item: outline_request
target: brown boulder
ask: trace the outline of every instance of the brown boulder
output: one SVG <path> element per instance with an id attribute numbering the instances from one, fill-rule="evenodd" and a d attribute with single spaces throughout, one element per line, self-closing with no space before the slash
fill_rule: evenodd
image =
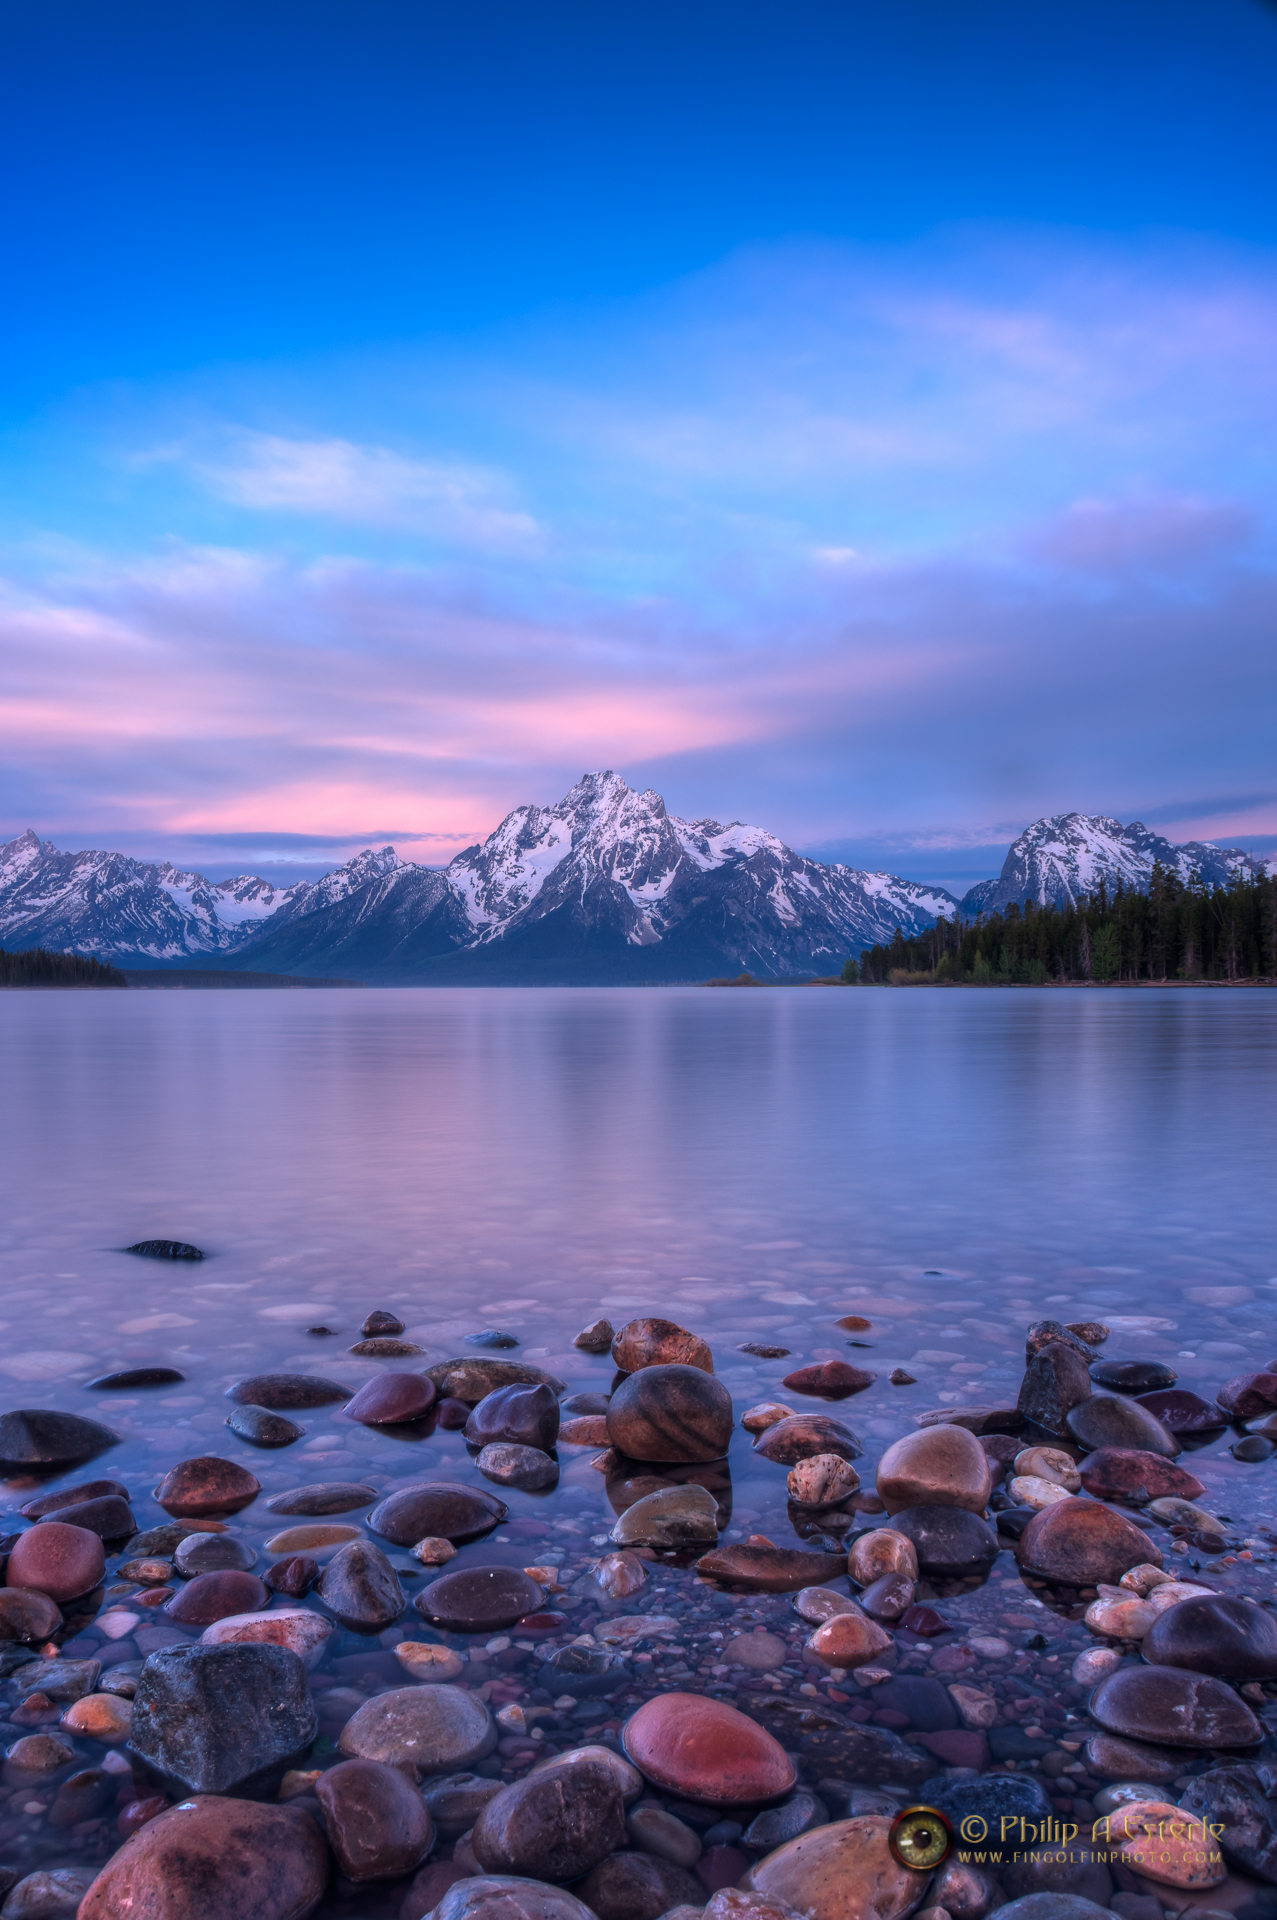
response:
<path id="1" fill-rule="evenodd" d="M 629 1376 L 611 1397 L 606 1418 L 611 1445 L 632 1459 L 677 1463 L 700 1463 L 719 1459 L 726 1454 L 733 1426 L 731 1395 L 713 1376 L 687 1364 L 652 1364 Z"/>
<path id="2" fill-rule="evenodd" d="M 890 1515 L 918 1505 L 946 1505 L 984 1514 L 992 1489 L 992 1474 L 989 1459 L 976 1437 L 964 1428 L 945 1424 L 905 1435 L 889 1447 L 878 1464 L 876 1488 Z"/>
<path id="3" fill-rule="evenodd" d="M 1205 1485 L 1194 1476 L 1160 1455 L 1135 1448 L 1103 1447 L 1086 1456 L 1080 1467 L 1081 1484 L 1087 1493 L 1098 1499 L 1122 1499 L 1145 1492 L 1149 1498 L 1178 1497 L 1193 1500 L 1205 1493 Z"/>
<path id="4" fill-rule="evenodd" d="M 405 1424 L 422 1418 L 429 1412 L 436 1398 L 435 1383 L 424 1375 L 407 1372 L 386 1372 L 369 1381 L 348 1401 L 344 1410 L 347 1416 L 363 1425 L 372 1426 Z"/>
<path id="5" fill-rule="evenodd" d="M 486 1803 L 472 1831 L 471 1844 L 476 1859 L 486 1873 L 520 1875 L 557 1884 L 577 1879 L 626 1842 L 625 1808 L 617 1778 L 607 1765 L 581 1761 L 565 1765 L 549 1765 L 508 1786 Z"/>
<path id="6" fill-rule="evenodd" d="M 711 1350 L 704 1340 L 671 1321 L 659 1318 L 639 1318 L 629 1322 L 616 1332 L 611 1342 L 611 1355 L 618 1369 L 630 1374 L 654 1365 L 687 1365 L 712 1374 L 714 1370 Z"/>
<path id="7" fill-rule="evenodd" d="M 848 1576 L 858 1585 L 865 1588 L 886 1575 L 902 1574 L 913 1580 L 917 1579 L 919 1570 L 916 1550 L 912 1541 L 903 1534 L 886 1527 L 868 1530 L 858 1535 L 851 1545 L 848 1558 Z"/>
<path id="8" fill-rule="evenodd" d="M 397 1768 L 370 1759 L 345 1760 L 321 1774 L 314 1790 L 323 1810 L 328 1841 L 346 1878 L 357 1883 L 395 1878 L 414 1871 L 429 1852 L 434 1838 L 432 1819 L 418 1788 Z"/>
<path id="9" fill-rule="evenodd" d="M 741 1884 L 747 1889 L 784 1902 L 801 1913 L 814 1913 L 822 1920 L 902 1920 L 920 1904 L 930 1876 L 899 1865 L 887 1844 L 892 1821 L 884 1816 L 863 1816 L 818 1827 L 786 1843 L 753 1866 Z"/>
<path id="10" fill-rule="evenodd" d="M 696 1561 L 696 1570 L 701 1577 L 748 1591 L 763 1592 L 790 1592 L 834 1578 L 841 1570 L 840 1560 L 831 1555 L 781 1547 L 766 1541 L 751 1539 L 747 1542 L 718 1547 Z"/>
<path id="11" fill-rule="evenodd" d="M 825 1453 L 834 1453 L 850 1461 L 860 1458 L 864 1450 L 855 1433 L 843 1423 L 831 1417 L 807 1413 L 800 1413 L 775 1422 L 759 1433 L 753 1448 L 755 1454 L 775 1464 L 792 1466 L 802 1459 Z"/>
<path id="12" fill-rule="evenodd" d="M 1117 1583 L 1129 1568 L 1142 1564 L 1162 1565 L 1161 1549 L 1128 1518 L 1094 1501 L 1074 1497 L 1041 1510 L 1027 1526 L 1016 1548 L 1020 1565 L 1026 1572 L 1051 1582 L 1078 1587 Z"/>
<path id="13" fill-rule="evenodd" d="M 201 1456 L 181 1462 L 167 1473 L 154 1491 L 155 1500 L 171 1515 L 200 1517 L 239 1511 L 250 1503 L 261 1490 L 260 1482 L 244 1468 L 216 1456 Z"/>
<path id="14" fill-rule="evenodd" d="M 105 1569 L 105 1553 L 101 1537 L 95 1532 L 56 1520 L 41 1521 L 16 1540 L 8 1560 L 7 1582 L 10 1587 L 36 1590 L 55 1602 L 65 1602 L 92 1591 L 102 1580 Z"/>
<path id="15" fill-rule="evenodd" d="M 79 1920 L 244 1920 L 305 1920 L 323 1896 L 329 1872 L 327 1847 L 316 1823 L 301 1810 L 215 1796 L 198 1796 L 151 1819 L 117 1851 L 91 1885 L 79 1909 Z"/>
<path id="16" fill-rule="evenodd" d="M 711 1806 L 748 1805 L 778 1797 L 791 1789 L 797 1778 L 794 1762 L 774 1738 L 742 1713 L 724 1703 L 697 1694 L 669 1693 L 649 1700 L 628 1720 L 621 1735 L 626 1756 L 656 1788 Z"/>
<path id="17" fill-rule="evenodd" d="M 799 1369 L 784 1378 L 782 1384 L 786 1389 L 836 1400 L 845 1398 L 868 1388 L 878 1378 L 877 1374 L 841 1361 L 834 1361 Z"/>

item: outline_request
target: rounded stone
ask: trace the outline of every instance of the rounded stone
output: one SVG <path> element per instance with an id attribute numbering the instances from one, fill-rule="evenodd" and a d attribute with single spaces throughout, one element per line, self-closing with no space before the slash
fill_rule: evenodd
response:
<path id="1" fill-rule="evenodd" d="M 329 1878 L 329 1853 L 316 1822 L 296 1809 L 218 1796 L 199 1796 L 161 1813 L 146 1823 L 116 1852 L 91 1885 L 79 1909 L 79 1920 L 119 1920 L 122 1915 L 146 1916 L 146 1920 L 246 1920 L 302 1920 L 318 1904 Z"/>
<path id="2" fill-rule="evenodd" d="M 401 1372 L 386 1372 L 367 1382 L 347 1403 L 344 1410 L 347 1416 L 358 1423 L 370 1426 L 399 1425 L 423 1418 L 434 1404 L 436 1393 L 434 1383 L 425 1375 Z"/>
<path id="3" fill-rule="evenodd" d="M 800 1412 L 774 1422 L 761 1431 L 755 1441 L 753 1450 L 756 1455 L 775 1464 L 793 1466 L 800 1460 L 825 1453 L 834 1453 L 849 1461 L 860 1458 L 864 1450 L 855 1433 L 842 1422 L 832 1417 Z"/>
<path id="4" fill-rule="evenodd" d="M 395 1656 L 415 1681 L 425 1684 L 439 1684 L 454 1680 L 464 1672 L 466 1662 L 459 1653 L 441 1644 L 409 1641 L 397 1642 L 393 1650 Z M 468 1820 L 467 1826 L 474 1823 Z"/>
<path id="5" fill-rule="evenodd" d="M 490 1873 L 513 1873 L 557 1883 L 578 1879 L 626 1841 L 625 1812 L 620 1789 L 609 1767 L 580 1762 L 541 1768 L 490 1799 L 478 1817 L 471 1836 L 471 1847 L 481 1868 Z"/>
<path id="6" fill-rule="evenodd" d="M 555 1447 L 560 1427 L 560 1411 L 556 1394 L 546 1385 L 513 1384 L 495 1390 L 481 1399 L 468 1416 L 464 1429 L 465 1439 L 474 1446 L 483 1447 L 491 1443 L 503 1443 L 534 1448 L 546 1454 Z"/>
<path id="7" fill-rule="evenodd" d="M 369 1530 L 399 1546 L 410 1547 L 425 1536 L 443 1537 L 459 1545 L 482 1537 L 507 1517 L 508 1508 L 497 1496 L 482 1488 L 446 1482 L 424 1482 L 403 1488 L 379 1502 L 365 1518 Z"/>
<path id="8" fill-rule="evenodd" d="M 91 1458 L 119 1441 L 119 1436 L 99 1423 L 49 1409 L 18 1409 L 0 1415 L 0 1463 L 11 1465 L 70 1466 Z"/>
<path id="9" fill-rule="evenodd" d="M 1089 1701 L 1089 1714 L 1103 1730 L 1117 1736 L 1163 1746 L 1204 1750 L 1215 1748 L 1245 1748 L 1258 1744 L 1264 1730 L 1254 1715 L 1231 1687 L 1216 1677 L 1172 1667 L 1126 1662 L 1099 1683 Z"/>
<path id="10" fill-rule="evenodd" d="M 624 1850 L 609 1855 L 578 1884 L 577 1893 L 597 1920 L 656 1920 L 680 1907 L 703 1904 L 707 1889 L 700 1879 L 671 1861 L 646 1852 Z"/>
<path id="11" fill-rule="evenodd" d="M 298 1598 L 308 1593 L 319 1576 L 319 1566 L 317 1560 L 305 1555 L 290 1555 L 269 1567 L 262 1576 L 265 1583 L 272 1592 Z"/>
<path id="12" fill-rule="evenodd" d="M 913 1544 L 921 1573 L 957 1578 L 981 1574 L 991 1566 L 1002 1546 L 995 1529 L 970 1510 L 958 1507 L 927 1504 L 907 1509 L 893 1515 L 894 1529 L 905 1535 Z"/>
<path id="13" fill-rule="evenodd" d="M 96 1533 L 104 1541 L 127 1540 L 138 1531 L 136 1521 L 127 1499 L 115 1494 L 106 1494 L 59 1507 L 49 1518 Z"/>
<path id="14" fill-rule="evenodd" d="M 108 1745 L 118 1744 L 128 1739 L 131 1730 L 132 1714 L 131 1701 L 107 1693 L 93 1693 L 72 1703 L 61 1716 L 61 1724 L 68 1732 L 97 1740 Z"/>
<path id="15" fill-rule="evenodd" d="M 62 1614 L 55 1602 L 45 1593 L 39 1590 L 7 1587 L 0 1589 L 0 1643 L 14 1641 L 29 1644 L 46 1642 L 62 1623 Z"/>
<path id="16" fill-rule="evenodd" d="M 426 1370 L 441 1399 L 452 1398 L 473 1406 L 496 1389 L 511 1385 L 547 1385 L 557 1396 L 566 1392 L 566 1383 L 548 1372 L 529 1363 L 505 1360 L 489 1356 L 472 1355 L 458 1357 L 435 1364 Z"/>
<path id="17" fill-rule="evenodd" d="M 698 1834 L 684 1822 L 659 1807 L 650 1805 L 635 1808 L 626 1818 L 626 1831 L 629 1839 L 640 1849 L 688 1870 L 694 1868 L 702 1853 L 702 1843 Z"/>
<path id="18" fill-rule="evenodd" d="M 1234 1681 L 1260 1680 L 1277 1676 L 1277 1621 L 1264 1607 L 1236 1595 L 1204 1594 L 1180 1600 L 1157 1617 L 1145 1638 L 1142 1650 L 1146 1660 L 1156 1665 L 1184 1668 Z"/>
<path id="19" fill-rule="evenodd" d="M 200 1456 L 181 1462 L 166 1474 L 154 1491 L 155 1500 L 171 1515 L 197 1518 L 239 1511 L 253 1501 L 261 1490 L 260 1482 L 243 1467 L 216 1456 Z"/>
<path id="20" fill-rule="evenodd" d="M 451 1884 L 433 1906 L 433 1920 L 602 1920 L 566 1889 L 515 1876 L 470 1876 Z M 406 1901 L 399 1920 L 419 1920 L 430 1909 L 420 1909 L 415 1913 Z"/>
<path id="21" fill-rule="evenodd" d="M 629 1376 L 612 1395 L 606 1416 L 611 1444 L 622 1454 L 638 1460 L 675 1463 L 704 1463 L 726 1455 L 733 1426 L 731 1395 L 717 1379 L 695 1367 L 683 1365 L 651 1365 Z"/>
<path id="22" fill-rule="evenodd" d="M 225 1421 L 226 1426 L 239 1437 L 254 1445 L 264 1448 L 280 1448 L 291 1444 L 304 1437 L 305 1429 L 281 1414 L 250 1403 L 235 1408 Z"/>
<path id="23" fill-rule="evenodd" d="M 448 1630 L 460 1632 L 485 1632 L 512 1626 L 526 1614 L 536 1611 L 544 1601 L 541 1587 L 527 1575 L 512 1567 L 466 1567 L 441 1575 L 416 1596 L 414 1606 L 423 1617 Z"/>
<path id="24" fill-rule="evenodd" d="M 1091 1379 L 1098 1385 L 1116 1392 L 1137 1395 L 1173 1387 L 1178 1377 L 1174 1369 L 1161 1362 L 1148 1360 L 1119 1361 L 1111 1359 L 1100 1359 L 1092 1363 L 1089 1370 Z"/>
<path id="25" fill-rule="evenodd" d="M 316 1588 L 317 1595 L 342 1624 L 355 1630 L 380 1631 L 398 1618 L 407 1601 L 397 1575 L 383 1551 L 372 1541 L 357 1539 L 340 1548 L 325 1568 Z"/>
<path id="26" fill-rule="evenodd" d="M 105 1553 L 101 1537 L 95 1532 L 56 1520 L 44 1520 L 19 1537 L 10 1552 L 6 1577 L 9 1587 L 34 1589 L 56 1603 L 68 1601 L 91 1591 L 102 1581 L 105 1569 Z"/>
<path id="27" fill-rule="evenodd" d="M 1073 1497 L 1069 1490 L 1057 1481 L 1047 1479 L 1031 1474 L 1017 1474 L 1010 1480 L 1007 1490 L 1009 1497 L 1019 1506 L 1039 1511 Z"/>
<path id="28" fill-rule="evenodd" d="M 226 1391 L 226 1397 L 242 1404 L 255 1404 L 274 1411 L 310 1409 L 351 1399 L 352 1389 L 340 1383 L 322 1377 L 285 1373 L 270 1373 L 250 1377 L 235 1383 Z"/>
<path id="29" fill-rule="evenodd" d="M 1185 1764 L 1183 1752 L 1097 1732 L 1086 1742 L 1083 1755 L 1087 1769 L 1100 1778 L 1113 1781 L 1137 1783 L 1141 1786 L 1168 1784 L 1183 1772 Z"/>
<path id="30" fill-rule="evenodd" d="M 298 1656 L 309 1671 L 320 1662 L 332 1631 L 331 1624 L 318 1613 L 305 1608 L 281 1608 L 265 1612 L 250 1612 L 222 1617 L 205 1629 L 201 1636 L 201 1645 L 266 1644 L 281 1646 Z"/>
<path id="31" fill-rule="evenodd" d="M 181 1624 L 204 1627 L 229 1616 L 262 1610 L 270 1603 L 270 1593 L 263 1581 L 249 1572 L 229 1570 L 198 1575 L 174 1595 L 164 1608 L 166 1616 Z"/>
<path id="32" fill-rule="evenodd" d="M 50 1514 L 59 1513 L 69 1507 L 112 1496 L 127 1500 L 128 1488 L 119 1481 L 103 1478 L 46 1493 L 23 1503 L 18 1510 L 25 1518 L 38 1519 Z"/>
<path id="33" fill-rule="evenodd" d="M 867 1586 L 861 1594 L 861 1603 L 865 1611 L 871 1618 L 881 1621 L 896 1621 L 912 1606 L 915 1595 L 915 1582 L 905 1574 L 896 1573 L 884 1575 Z"/>
<path id="34" fill-rule="evenodd" d="M 6 1777 L 12 1772 L 29 1779 L 39 1776 L 52 1774 L 71 1764 L 77 1757 L 74 1748 L 54 1734 L 44 1733 L 22 1736 L 6 1750 Z"/>
<path id="35" fill-rule="evenodd" d="M 589 1744 L 551 1756 L 537 1764 L 542 1767 L 583 1763 L 603 1765 L 611 1771 L 627 1807 L 639 1800 L 645 1791 L 645 1786 L 641 1773 L 617 1751 L 601 1745 Z"/>
<path id="36" fill-rule="evenodd" d="M 1265 1370 L 1260 1372 L 1240 1374 L 1229 1380 L 1216 1396 L 1220 1408 L 1232 1419 L 1242 1420 L 1255 1417 L 1277 1407 L 1277 1371 Z"/>
<path id="37" fill-rule="evenodd" d="M 1205 1889 L 1222 1884 L 1229 1875 L 1217 1841 L 1199 1815 L 1188 1813 L 1165 1801 L 1150 1799 L 1122 1805 L 1106 1818 L 1101 1831 L 1106 1845 L 1115 1848 L 1120 1863 L 1157 1883 L 1190 1890 Z"/>
<path id="38" fill-rule="evenodd" d="M 1192 1500 L 1201 1496 L 1206 1490 L 1200 1479 L 1154 1452 L 1131 1448 L 1105 1447 L 1086 1455 L 1081 1468 L 1081 1482 L 1086 1492 L 1098 1499 L 1125 1499 L 1146 1494 L 1150 1498 L 1178 1497 Z"/>
<path id="39" fill-rule="evenodd" d="M 772 1671 L 783 1666 L 789 1653 L 788 1644 L 776 1634 L 763 1632 L 742 1632 L 726 1642 L 722 1651 L 722 1658 L 727 1664 L 742 1667 L 751 1671 Z"/>
<path id="40" fill-rule="evenodd" d="M 1225 1416 L 1216 1403 L 1208 1401 L 1185 1388 L 1155 1391 L 1138 1397 L 1138 1403 L 1173 1434 L 1215 1431 L 1227 1424 Z"/>
<path id="41" fill-rule="evenodd" d="M 102 1375 L 87 1383 L 86 1390 L 95 1391 L 131 1390 L 137 1388 L 182 1383 L 186 1376 L 175 1368 L 162 1366 L 146 1366 L 137 1368 L 121 1370 Z"/>
<path id="42" fill-rule="evenodd" d="M 366 1759 L 346 1760 L 321 1773 L 315 1791 L 323 1811 L 327 1838 L 343 1876 L 357 1884 L 396 1878 L 414 1871 L 431 1849 L 434 1835 L 432 1818 L 417 1786 L 394 1766 Z"/>
<path id="43" fill-rule="evenodd" d="M 975 1436 L 958 1426 L 937 1426 L 907 1434 L 890 1446 L 879 1462 L 876 1478 L 877 1491 L 890 1514 L 921 1506 L 952 1506 L 983 1515 L 993 1486 L 989 1459 Z"/>
<path id="44" fill-rule="evenodd" d="M 919 1903 L 930 1876 L 899 1865 L 887 1844 L 892 1821 L 884 1816 L 864 1816 L 817 1827 L 782 1846 L 751 1867 L 742 1884 L 745 1889 L 782 1902 L 801 1913 L 817 1913 L 821 1920 L 903 1920 Z"/>
<path id="45" fill-rule="evenodd" d="M 852 1668 L 872 1663 L 873 1658 L 893 1646 L 892 1636 L 858 1607 L 834 1615 L 818 1627 L 808 1639 L 807 1648 L 828 1665 L 844 1668 Z"/>
<path id="46" fill-rule="evenodd" d="M 1169 1458 L 1175 1457 L 1182 1450 L 1178 1439 L 1138 1401 L 1108 1394 L 1094 1394 L 1069 1411 L 1067 1418 L 1068 1433 L 1086 1450 L 1113 1447 L 1142 1449 Z"/>
<path id="47" fill-rule="evenodd" d="M 342 1546 L 363 1537 L 358 1527 L 340 1522 L 318 1523 L 287 1528 L 265 1541 L 265 1551 L 284 1554 L 311 1553 L 332 1547 Z"/>
<path id="48" fill-rule="evenodd" d="M 611 1354 L 617 1368 L 626 1373 L 633 1373 L 650 1366 L 672 1364 L 692 1366 L 707 1373 L 714 1373 L 711 1349 L 704 1340 L 671 1321 L 659 1318 L 639 1318 L 629 1322 L 614 1335 L 611 1342 Z"/>
<path id="49" fill-rule="evenodd" d="M 917 1556 L 912 1540 L 893 1528 L 875 1528 L 859 1534 L 851 1544 L 848 1557 L 848 1573 L 851 1580 L 864 1588 L 885 1576 L 898 1573 L 916 1581 L 919 1570 Z"/>
<path id="50" fill-rule="evenodd" d="M 752 1537 L 745 1542 L 719 1547 L 704 1555 L 695 1563 L 699 1576 L 748 1591 L 780 1593 L 798 1591 L 837 1576 L 841 1569 L 840 1561 L 832 1555 L 778 1546 L 763 1538 Z"/>
<path id="51" fill-rule="evenodd" d="M 472 1692 L 447 1685 L 400 1688 L 375 1696 L 358 1709 L 341 1731 L 338 1744 L 344 1755 L 381 1761 L 392 1766 L 415 1767 L 419 1774 L 446 1774 L 469 1768 L 492 1752 L 498 1740 L 497 1726 L 486 1704 Z"/>
<path id="52" fill-rule="evenodd" d="M 1095 1501 L 1074 1498 L 1037 1513 L 1021 1535 L 1017 1551 L 1022 1569 L 1051 1583 L 1082 1587 L 1116 1583 L 1129 1568 L 1146 1563 L 1161 1567 L 1162 1552 L 1141 1529 L 1123 1515 Z"/>
<path id="53" fill-rule="evenodd" d="M 484 1446 L 478 1454 L 476 1465 L 485 1476 L 499 1484 L 525 1491 L 544 1491 L 558 1485 L 559 1468 L 556 1460 L 538 1448 L 504 1442 L 493 1442 Z"/>
<path id="54" fill-rule="evenodd" d="M 877 1374 L 843 1361 L 831 1361 L 798 1369 L 783 1378 L 782 1385 L 787 1390 L 838 1401 L 865 1390 L 877 1380 Z"/>
<path id="55" fill-rule="evenodd" d="M 689 1693 L 669 1693 L 647 1701 L 627 1722 L 621 1735 L 626 1756 L 653 1785 L 691 1800 L 717 1806 L 750 1805 L 788 1793 L 797 1780 L 795 1764 L 778 1742 L 755 1722 L 725 1703 Z"/>
<path id="56" fill-rule="evenodd" d="M 610 1444 L 607 1429 L 606 1416 L 600 1414 L 570 1418 L 561 1424 L 557 1444 L 573 1446 L 589 1446 L 595 1448 L 605 1448 Z"/>
<path id="57" fill-rule="evenodd" d="M 348 1349 L 349 1353 L 365 1358 L 406 1358 L 424 1354 L 425 1350 L 414 1341 L 395 1337 L 375 1336 L 357 1342 Z"/>
<path id="58" fill-rule="evenodd" d="M 195 1533 L 182 1540 L 175 1549 L 173 1563 L 178 1573 L 189 1578 L 206 1572 L 227 1571 L 248 1571 L 254 1566 L 257 1556 L 255 1550 L 245 1542 L 229 1534 L 215 1534 Z"/>
<path id="59" fill-rule="evenodd" d="M 811 1509 L 835 1506 L 859 1490 L 860 1476 L 856 1469 L 839 1454 L 826 1453 L 800 1460 L 789 1472 L 787 1482 L 788 1497 L 797 1505 Z"/>
<path id="60" fill-rule="evenodd" d="M 620 1546 L 647 1545 L 664 1548 L 676 1548 L 712 1543 L 717 1539 L 719 1523 L 718 1503 L 708 1489 L 693 1482 L 679 1486 L 663 1487 L 634 1501 L 619 1517 L 611 1533 L 612 1540 Z"/>
<path id="61" fill-rule="evenodd" d="M 360 1483 L 317 1483 L 273 1495 L 263 1503 L 270 1512 L 289 1516 L 324 1517 L 373 1505 L 378 1498 L 376 1489 Z"/>

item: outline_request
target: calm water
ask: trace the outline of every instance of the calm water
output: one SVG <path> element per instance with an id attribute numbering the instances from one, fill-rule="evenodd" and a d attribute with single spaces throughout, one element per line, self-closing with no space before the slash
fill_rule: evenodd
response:
<path id="1" fill-rule="evenodd" d="M 346 1352 L 371 1307 L 395 1309 L 431 1363 L 464 1349 L 465 1336 L 492 1325 L 518 1336 L 517 1355 L 563 1376 L 574 1390 L 607 1390 L 612 1365 L 570 1345 L 587 1320 L 663 1313 L 707 1336 L 739 1413 L 803 1361 L 853 1357 L 879 1370 L 878 1384 L 835 1410 L 864 1438 L 866 1485 L 878 1453 L 925 1406 L 1015 1398 L 1029 1317 L 1108 1319 L 1108 1355 L 1167 1358 L 1185 1384 L 1206 1392 L 1277 1350 L 1274 1142 L 1277 995 L 1240 992 L 668 991 L 15 994 L 0 996 L 4 1205 L 0 1231 L 0 1407 L 54 1405 L 104 1419 L 124 1442 L 89 1470 L 125 1480 L 142 1527 L 162 1520 L 149 1489 L 176 1459 L 214 1451 L 252 1467 L 267 1492 L 317 1479 L 476 1478 L 460 1434 L 400 1437 L 357 1427 L 332 1408 L 301 1415 L 307 1438 L 281 1453 L 256 1451 L 226 1432 L 224 1387 L 241 1374 L 282 1366 L 331 1373 L 354 1387 L 380 1367 Z M 598 1551 L 621 1497 L 565 1448 L 560 1489 L 549 1499 L 510 1494 L 514 1529 L 461 1551 L 469 1560 L 555 1563 L 543 1529 L 559 1527 L 557 1559 Z M 728 1540 L 759 1530 L 796 1545 L 779 1469 L 760 1469 L 739 1430 L 732 1448 L 735 1508 Z M 97 1860 L 114 1841 L 72 1843 L 0 1808 L 0 1860 Z M 1264 1507 L 1274 1468 L 1236 1468 L 1223 1437 L 1192 1456 L 1217 1510 L 1246 1474 L 1248 1515 Z M 188 1376 L 178 1390 L 95 1397 L 82 1384 L 106 1368 L 156 1360 Z M 189 1238 L 208 1250 L 202 1265 L 174 1269 L 118 1250 L 153 1235 Z M 88 1627 L 75 1644 L 110 1661 L 141 1657 L 148 1629 L 107 1645 Z M 674 1576 L 613 1612 L 686 1605 Z M 260 1552 L 273 1518 L 250 1507 L 232 1523 Z M 836 1318 L 855 1311 L 874 1321 L 851 1356 Z M 792 1358 L 757 1361 L 738 1348 L 760 1337 L 789 1347 Z M 0 1486 L 9 1529 L 29 1481 Z M 353 1636 L 336 1634 L 331 1649 L 348 1680 Z M 901 1363 L 918 1384 L 894 1389 L 885 1376 Z M 598 1615 L 578 1589 L 573 1627 Z M 363 1676 L 365 1690 L 397 1683 L 393 1671 Z"/>

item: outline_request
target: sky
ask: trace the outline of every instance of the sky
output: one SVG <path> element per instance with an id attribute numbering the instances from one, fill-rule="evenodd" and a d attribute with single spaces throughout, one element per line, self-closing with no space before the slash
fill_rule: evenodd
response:
<path id="1" fill-rule="evenodd" d="M 584 770 L 611 766 L 688 818 L 748 819 L 806 851 L 960 888 L 999 868 L 1008 842 L 1034 817 L 1077 809 L 1258 850 L 1277 849 L 1277 11 L 1259 0 L 785 0 L 654 0 L 278 1 L 12 0 L 0 19 L 0 706 L 0 839 L 31 826 L 61 846 L 106 846 L 224 874 L 312 875 L 371 842 L 440 865 L 522 803 L 555 801 Z"/>

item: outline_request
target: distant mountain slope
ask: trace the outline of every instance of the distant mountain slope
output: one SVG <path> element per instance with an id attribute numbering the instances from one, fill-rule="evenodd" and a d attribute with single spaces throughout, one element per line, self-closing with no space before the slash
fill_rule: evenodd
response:
<path id="1" fill-rule="evenodd" d="M 1251 864 L 1242 849 L 1220 848 L 1201 842 L 1177 844 L 1153 833 L 1138 820 L 1125 827 L 1115 818 L 1071 813 L 1037 820 L 1020 835 L 1009 850 L 1000 876 L 971 888 L 960 903 L 963 916 L 971 917 L 1025 902 L 1067 904 L 1105 884 L 1110 891 L 1118 884 L 1143 890 L 1148 884 L 1155 861 L 1186 882 L 1196 870 L 1208 885 L 1226 884 L 1235 873 Z"/>

